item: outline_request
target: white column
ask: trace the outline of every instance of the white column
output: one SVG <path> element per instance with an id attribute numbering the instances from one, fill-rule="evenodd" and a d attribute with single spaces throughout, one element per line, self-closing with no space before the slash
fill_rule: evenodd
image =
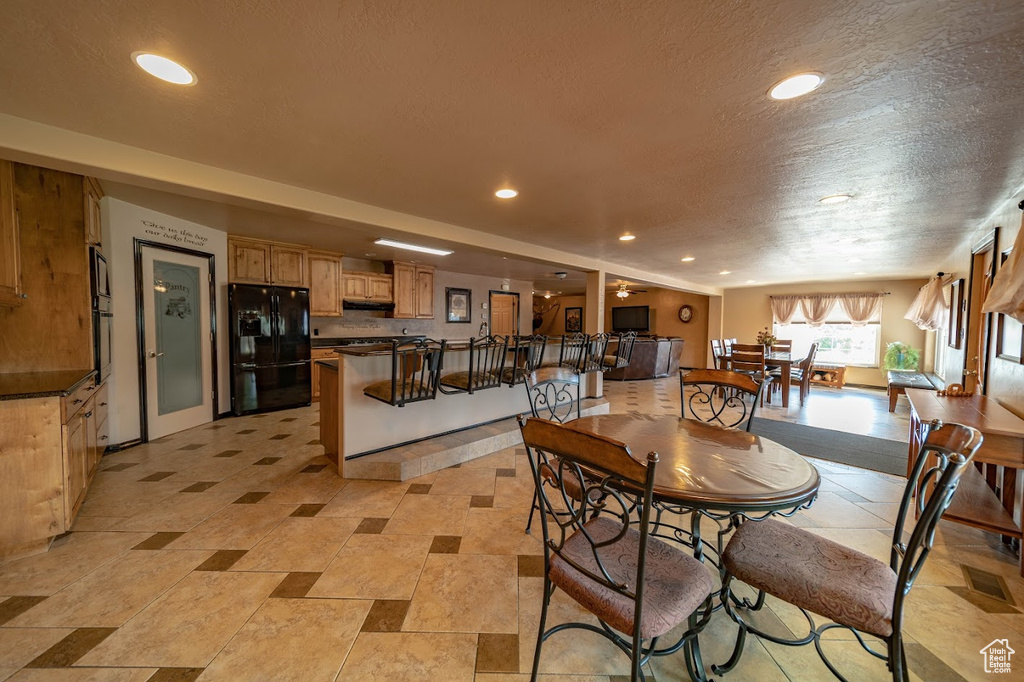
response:
<path id="1" fill-rule="evenodd" d="M 584 328 L 586 334 L 596 334 L 604 331 L 605 309 L 605 290 L 606 272 L 602 271 L 587 272 L 587 283 Z M 582 387 L 584 395 L 590 398 L 598 398 L 603 396 L 603 372 L 590 372 L 585 375 L 585 382 Z"/>

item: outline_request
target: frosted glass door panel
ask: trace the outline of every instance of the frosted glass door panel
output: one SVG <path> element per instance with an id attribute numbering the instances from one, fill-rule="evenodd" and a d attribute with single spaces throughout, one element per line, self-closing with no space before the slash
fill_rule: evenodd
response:
<path id="1" fill-rule="evenodd" d="M 156 331 L 157 360 L 158 414 L 164 415 L 203 404 L 203 382 L 204 358 L 202 354 L 199 294 L 200 271 L 197 267 L 154 260 L 155 323 Z"/>

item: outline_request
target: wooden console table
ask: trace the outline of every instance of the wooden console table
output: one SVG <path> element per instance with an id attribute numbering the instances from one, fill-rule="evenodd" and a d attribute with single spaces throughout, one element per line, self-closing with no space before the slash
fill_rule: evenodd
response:
<path id="1" fill-rule="evenodd" d="M 913 463 L 913 458 L 920 449 L 922 424 L 934 419 L 971 426 L 982 432 L 984 440 L 974 459 L 975 465 L 962 477 L 959 488 L 943 518 L 1000 534 L 1007 543 L 1013 538 L 1022 539 L 1024 533 L 1013 517 L 1022 503 L 1016 496 L 1018 469 L 1024 469 L 1024 421 L 992 400 L 982 396 L 967 398 L 948 398 L 929 390 L 908 388 L 905 393 L 911 405 L 911 417 L 908 476 Z M 1021 576 L 1024 576 L 1024 552 L 1022 552 Z"/>

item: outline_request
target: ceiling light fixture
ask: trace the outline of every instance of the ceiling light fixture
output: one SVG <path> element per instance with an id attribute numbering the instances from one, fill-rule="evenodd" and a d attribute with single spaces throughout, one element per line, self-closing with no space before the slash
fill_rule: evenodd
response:
<path id="1" fill-rule="evenodd" d="M 681 262 L 691 262 L 695 260 L 695 257 L 689 256 L 681 258 Z"/>
<path id="2" fill-rule="evenodd" d="M 132 60 L 143 70 L 155 77 L 170 83 L 181 85 L 194 85 L 197 81 L 196 75 L 190 70 L 178 63 L 165 57 L 145 52 L 136 52 L 131 55 Z"/>
<path id="3" fill-rule="evenodd" d="M 822 74 L 814 72 L 809 72 L 790 77 L 783 80 L 772 87 L 768 93 L 771 98 L 777 100 L 788 100 L 808 93 L 819 87 L 822 83 L 824 79 Z"/>
<path id="4" fill-rule="evenodd" d="M 824 197 L 819 200 L 821 204 L 833 204 L 842 203 L 850 200 L 852 197 L 851 195 L 843 194 L 836 194 Z"/>
<path id="5" fill-rule="evenodd" d="M 621 241 L 631 241 L 635 239 L 635 235 L 634 235 L 627 233 L 619 237 L 620 242 Z"/>
<path id="6" fill-rule="evenodd" d="M 862 276 L 868 274 L 865 272 L 854 272 L 856 273 L 852 273 L 856 276 Z"/>
<path id="7" fill-rule="evenodd" d="M 727 275 L 732 273 L 730 272 L 732 271 L 724 270 L 719 273 L 721 275 Z"/>
<path id="8" fill-rule="evenodd" d="M 544 296 L 545 299 L 550 299 L 551 297 L 551 296 L 550 292 L 546 292 Z"/>
<path id="9" fill-rule="evenodd" d="M 510 199 L 515 197 L 518 195 L 518 191 L 510 188 L 504 188 L 496 191 L 495 194 L 498 198 L 506 199 Z"/>
<path id="10" fill-rule="evenodd" d="M 451 255 L 453 251 L 422 246 L 381 238 L 373 242 L 378 245 L 409 250 L 441 256 Z"/>
<path id="11" fill-rule="evenodd" d="M 747 284 L 751 284 L 756 283 L 756 280 L 751 279 L 746 281 Z"/>
<path id="12" fill-rule="evenodd" d="M 616 296 L 621 299 L 625 299 L 630 295 L 626 288 L 627 284 L 620 284 L 619 289 L 616 293 Z"/>

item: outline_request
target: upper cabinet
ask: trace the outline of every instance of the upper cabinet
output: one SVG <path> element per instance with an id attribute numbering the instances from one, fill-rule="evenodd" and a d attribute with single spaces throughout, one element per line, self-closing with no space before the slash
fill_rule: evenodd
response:
<path id="1" fill-rule="evenodd" d="M 395 307 L 393 312 L 388 313 L 388 317 L 407 319 L 432 319 L 434 315 L 433 295 L 434 285 L 434 268 L 429 266 L 393 261 L 388 268 L 393 277 Z"/>
<path id="2" fill-rule="evenodd" d="M 343 274 L 343 298 L 350 301 L 393 302 L 393 287 L 391 275 L 378 273 L 349 271 Z"/>
<path id="3" fill-rule="evenodd" d="M 266 242 L 247 240 L 229 237 L 228 241 L 229 281 L 235 283 L 269 284 L 271 275 L 271 261 L 270 244 Z"/>
<path id="4" fill-rule="evenodd" d="M 23 294 L 20 261 L 20 247 L 18 218 L 15 207 L 13 163 L 9 161 L 0 160 L 0 306 L 18 306 L 24 301 Z"/>
<path id="5" fill-rule="evenodd" d="M 104 195 L 97 180 L 90 177 L 83 177 L 85 233 L 87 244 L 101 246 L 102 242 L 101 224 L 100 201 Z"/>
<path id="6" fill-rule="evenodd" d="M 309 287 L 306 268 L 307 249 L 288 245 L 271 244 L 271 284 L 294 287 Z"/>
<path id="7" fill-rule="evenodd" d="M 310 291 L 310 316 L 342 316 L 342 255 L 325 252 L 311 251 L 307 254 L 308 270 L 308 279 Z M 314 392 L 319 388 L 314 381 Z"/>
<path id="8" fill-rule="evenodd" d="M 296 287 L 309 287 L 307 268 L 307 249 L 301 246 L 245 238 L 229 237 L 228 241 L 229 281 L 234 283 L 267 284 Z"/>

